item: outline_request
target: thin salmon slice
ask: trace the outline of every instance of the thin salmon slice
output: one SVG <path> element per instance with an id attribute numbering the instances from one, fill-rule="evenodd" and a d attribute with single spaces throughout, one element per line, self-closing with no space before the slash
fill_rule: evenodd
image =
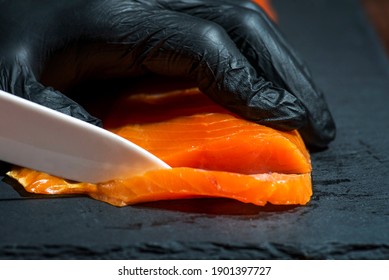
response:
<path id="1" fill-rule="evenodd" d="M 119 100 L 118 104 L 105 121 L 108 129 L 148 150 L 169 164 L 173 169 L 153 170 L 138 176 L 96 184 L 72 182 L 43 173 L 23 168 L 15 168 L 7 174 L 18 180 L 29 192 L 47 194 L 86 194 L 96 199 L 118 206 L 130 205 L 138 203 L 162 200 L 204 197 L 222 197 L 262 206 L 269 202 L 273 204 L 298 204 L 303 205 L 309 202 L 312 193 L 310 156 L 300 136 L 297 131 L 283 132 L 244 120 L 229 113 L 208 99 L 196 89 L 152 95 L 142 94 L 127 96 Z"/>
<path id="2" fill-rule="evenodd" d="M 18 180 L 28 192 L 44 194 L 86 194 L 95 199 L 117 206 L 123 206 L 146 202 L 207 197 L 218 197 L 234 199 L 246 203 L 251 203 L 262 207 L 268 202 L 277 205 L 304 205 L 309 202 L 312 192 L 310 173 L 300 174 L 287 174 L 271 173 L 247 175 L 237 173 L 218 171 L 210 171 L 194 168 L 179 167 L 166 170 L 157 170 L 149 171 L 141 176 L 136 176 L 125 179 L 96 184 L 72 182 L 40 172 L 24 168 L 14 168 L 8 175 Z"/>

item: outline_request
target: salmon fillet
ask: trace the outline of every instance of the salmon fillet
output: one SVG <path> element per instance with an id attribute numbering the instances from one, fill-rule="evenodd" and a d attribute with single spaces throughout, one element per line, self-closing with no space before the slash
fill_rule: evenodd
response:
<path id="1" fill-rule="evenodd" d="M 117 104 L 105 120 L 106 128 L 144 148 L 162 159 L 174 168 L 149 171 L 141 175 L 97 184 L 78 182 L 72 182 L 43 173 L 16 166 L 8 175 L 19 181 L 27 191 L 34 193 L 51 194 L 86 194 L 97 200 L 101 200 L 116 206 L 122 206 L 151 201 L 203 197 L 224 197 L 261 206 L 267 203 L 278 204 L 298 204 L 303 205 L 309 202 L 312 193 L 310 156 L 300 136 L 297 131 L 283 132 L 247 121 L 231 114 L 211 101 L 196 89 L 156 94 L 140 94 L 125 96 L 118 100 Z"/>

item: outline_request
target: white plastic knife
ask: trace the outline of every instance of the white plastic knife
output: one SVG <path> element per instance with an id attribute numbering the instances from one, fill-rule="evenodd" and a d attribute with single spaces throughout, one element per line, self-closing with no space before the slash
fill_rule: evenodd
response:
<path id="1" fill-rule="evenodd" d="M 0 90 L 0 160 L 21 166 L 37 170 L 68 179 L 78 181 L 96 183 L 140 174 L 153 169 L 170 168 L 165 162 L 133 143 L 111 132 L 88 123 Z"/>

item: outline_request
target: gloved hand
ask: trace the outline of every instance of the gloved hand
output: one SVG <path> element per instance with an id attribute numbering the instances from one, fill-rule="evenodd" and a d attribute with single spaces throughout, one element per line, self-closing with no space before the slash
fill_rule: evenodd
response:
<path id="1" fill-rule="evenodd" d="M 0 88 L 4 90 L 91 123 L 99 124 L 99 120 L 90 115 L 76 103 L 60 93 L 85 80 L 93 78 L 107 79 L 120 77 L 129 78 L 151 73 L 188 78 L 192 79 L 202 91 L 219 104 L 247 119 L 282 130 L 299 129 L 308 146 L 324 147 L 335 137 L 335 126 L 322 93 L 316 88 L 308 71 L 261 9 L 250 1 L 234 0 L 71 0 L 64 1 L 3 0 L 0 5 Z"/>

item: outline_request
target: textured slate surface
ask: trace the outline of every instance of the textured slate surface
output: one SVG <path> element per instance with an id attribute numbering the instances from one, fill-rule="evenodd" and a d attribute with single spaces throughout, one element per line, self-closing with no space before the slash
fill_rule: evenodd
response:
<path id="1" fill-rule="evenodd" d="M 351 0 L 273 1 L 280 16 L 281 28 L 311 69 L 319 85 L 325 92 L 338 126 L 338 137 L 328 150 L 312 155 L 313 167 L 314 195 L 309 205 L 304 207 L 257 207 L 226 200 L 209 199 L 163 202 L 118 208 L 85 197 L 45 198 L 23 194 L 16 184 L 4 177 L 0 184 L 0 259 L 45 259 L 49 258 L 72 259 L 124 259 L 128 258 L 151 259 L 244 259 L 248 258 L 297 259 L 389 259 L 389 109 L 389 65 L 357 1 Z"/>

